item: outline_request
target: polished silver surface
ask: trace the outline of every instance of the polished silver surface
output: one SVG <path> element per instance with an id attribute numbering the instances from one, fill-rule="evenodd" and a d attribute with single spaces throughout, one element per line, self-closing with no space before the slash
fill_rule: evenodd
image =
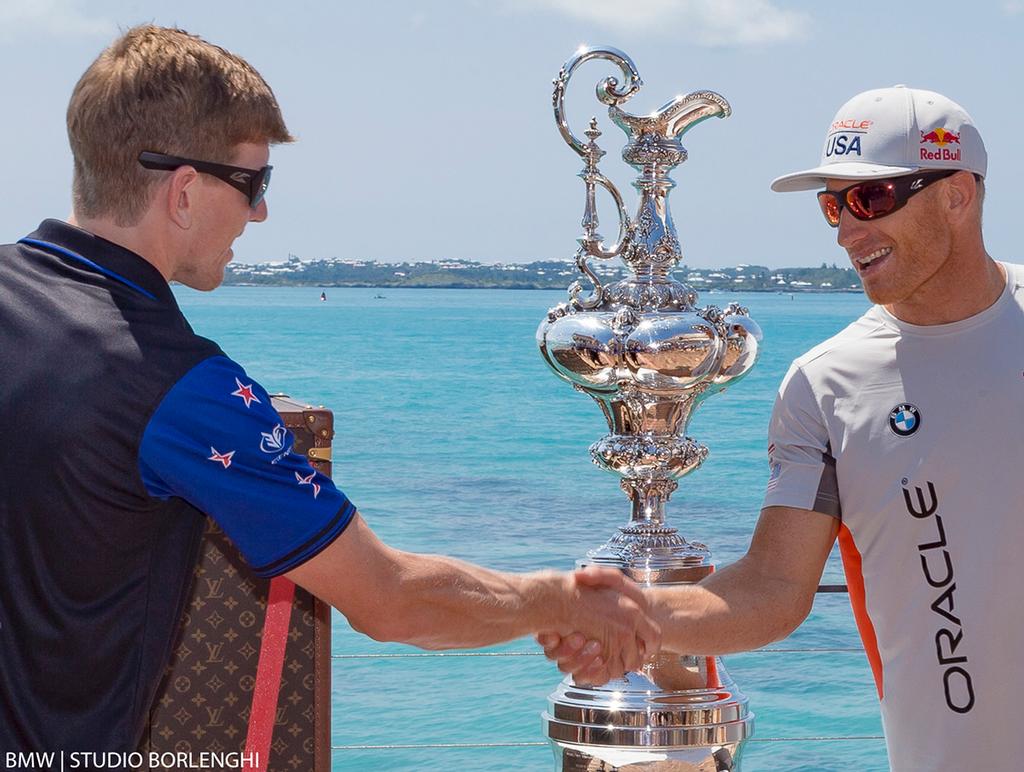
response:
<path id="1" fill-rule="evenodd" d="M 716 92 L 698 91 L 677 97 L 649 115 L 631 115 L 622 107 L 643 85 L 634 62 L 619 49 L 583 47 L 565 63 L 554 82 L 553 109 L 562 139 L 583 159 L 584 208 L 575 261 L 582 278 L 569 287 L 569 300 L 551 309 L 537 331 L 537 343 L 546 362 L 557 375 L 598 402 L 610 432 L 590 447 L 593 463 L 619 476 L 622 489 L 631 500 L 631 520 L 582 562 L 618 567 L 637 581 L 651 584 L 698 582 L 714 569 L 707 546 L 687 540 L 665 521 L 665 506 L 681 478 L 698 468 L 708 455 L 708 448 L 685 434 L 694 410 L 709 396 L 739 381 L 755 364 L 763 335 L 747 310 L 732 302 L 725 310 L 712 306 L 698 307 L 697 292 L 671 275 L 682 256 L 682 247 L 669 210 L 670 171 L 688 158 L 680 138 L 698 122 L 731 114 L 729 103 Z M 576 687 L 568 679 L 551 695 L 543 723 L 555 749 L 557 770 L 738 770 L 740 747 L 754 726 L 746 701 L 717 659 L 661 654 L 638 672 L 598 689 Z M 640 197 L 635 216 L 630 216 L 618 188 L 598 167 L 606 153 L 596 143 L 602 134 L 594 117 L 580 138 L 571 128 L 563 105 L 569 82 L 580 66 L 595 59 L 611 62 L 620 74 L 602 79 L 595 88 L 598 101 L 607 106 L 610 120 L 627 134 L 622 159 L 639 173 L 633 184 Z M 597 195 L 602 191 L 610 195 L 617 212 L 617 237 L 610 245 L 598 231 Z M 605 287 L 590 263 L 620 257 L 631 272 L 627 278 Z"/>
<path id="2" fill-rule="evenodd" d="M 631 673 L 600 688 L 578 688 L 566 680 L 549 698 L 549 709 L 543 716 L 549 738 L 554 742 L 557 769 L 599 770 L 738 770 L 740 748 L 753 729 L 746 699 L 737 689 L 716 658 L 662 654 L 638 673 Z"/>
<path id="3" fill-rule="evenodd" d="M 726 772 L 740 769 L 740 744 L 712 745 L 666 750 L 655 750 L 639 751 L 598 745 L 578 746 L 567 743 L 558 743 L 555 747 L 555 772 Z"/>

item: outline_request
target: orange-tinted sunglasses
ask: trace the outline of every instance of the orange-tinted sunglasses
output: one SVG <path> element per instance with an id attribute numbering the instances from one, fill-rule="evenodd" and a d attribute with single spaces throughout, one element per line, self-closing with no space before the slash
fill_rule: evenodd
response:
<path id="1" fill-rule="evenodd" d="M 875 179 L 863 181 L 837 191 L 822 191 L 817 194 L 819 204 L 828 224 L 834 228 L 839 226 L 841 214 L 844 207 L 856 218 L 863 221 L 873 220 L 890 214 L 902 208 L 911 197 L 932 183 L 950 176 L 960 170 L 945 170 L 941 171 L 917 173 L 910 175 L 886 179 Z"/>

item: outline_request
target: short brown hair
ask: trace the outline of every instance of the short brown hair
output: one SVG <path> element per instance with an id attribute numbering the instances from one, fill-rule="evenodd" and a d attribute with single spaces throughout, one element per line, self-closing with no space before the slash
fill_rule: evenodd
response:
<path id="1" fill-rule="evenodd" d="M 67 128 L 74 161 L 73 202 L 75 213 L 87 217 L 111 217 L 122 227 L 137 224 L 147 207 L 159 174 L 143 169 L 138 161 L 139 153 L 146 150 L 229 164 L 234 147 L 243 142 L 292 142 L 274 94 L 262 77 L 244 59 L 183 30 L 146 25 L 129 29 L 98 56 L 76 85 L 67 110 Z"/>

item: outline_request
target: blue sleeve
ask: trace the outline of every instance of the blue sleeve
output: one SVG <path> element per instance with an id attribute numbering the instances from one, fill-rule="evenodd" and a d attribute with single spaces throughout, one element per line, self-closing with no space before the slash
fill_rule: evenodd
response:
<path id="1" fill-rule="evenodd" d="M 273 576 L 287 572 L 315 555 L 337 537 L 351 520 L 356 509 L 328 477 L 314 470 L 305 457 L 292 451 L 294 439 L 273 407 L 266 391 L 247 377 L 243 369 L 227 357 L 219 356 L 204 360 L 176 383 L 164 397 L 145 428 L 139 452 L 139 469 L 148 494 L 158 498 L 181 497 L 214 519 L 236 544 L 258 576 Z"/>

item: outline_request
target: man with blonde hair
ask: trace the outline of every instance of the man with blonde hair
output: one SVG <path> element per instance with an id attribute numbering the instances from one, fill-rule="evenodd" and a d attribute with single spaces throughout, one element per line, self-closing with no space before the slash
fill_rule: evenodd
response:
<path id="1" fill-rule="evenodd" d="M 47 220 L 15 245 L 0 247 L 0 422 L 8 439 L 0 448 L 0 749 L 4 751 L 134 751 L 167 659 L 194 565 L 204 513 L 219 522 L 260 577 L 286 575 L 341 610 L 355 628 L 373 637 L 433 648 L 481 646 L 544 630 L 582 633 L 597 641 L 612 672 L 634 668 L 660 641 L 640 592 L 613 571 L 602 577 L 610 587 L 591 588 L 559 573 L 502 574 L 449 558 L 401 552 L 380 543 L 344 494 L 292 450 L 292 440 L 264 390 L 214 343 L 195 335 L 177 307 L 170 281 L 207 291 L 221 283 L 233 242 L 249 223 L 266 220 L 270 145 L 292 140 L 269 85 L 242 58 L 180 30 L 145 25 L 129 30 L 100 55 L 81 78 L 71 98 L 66 122 L 74 158 L 73 213 L 67 221 Z"/>

